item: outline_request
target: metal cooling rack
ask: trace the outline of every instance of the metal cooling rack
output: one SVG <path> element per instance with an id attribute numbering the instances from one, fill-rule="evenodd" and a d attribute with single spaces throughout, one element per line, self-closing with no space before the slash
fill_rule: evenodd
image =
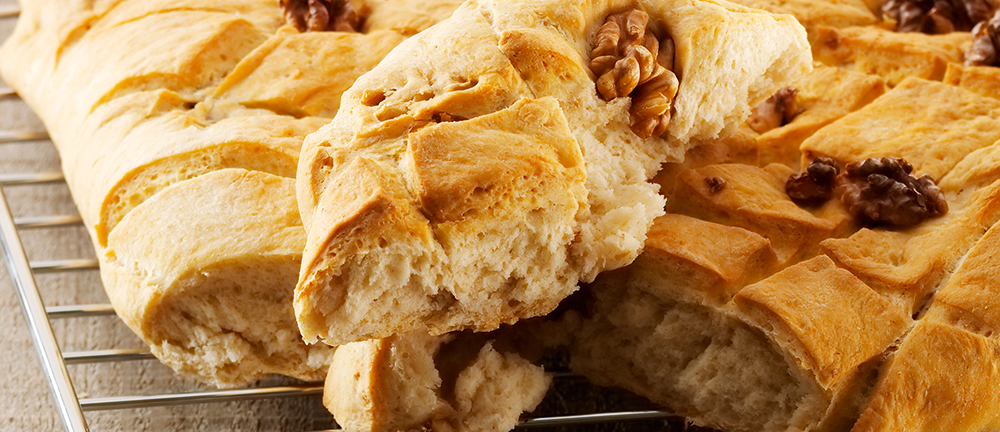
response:
<path id="1" fill-rule="evenodd" d="M 12 278 L 59 415 L 68 432 L 89 432 L 85 412 L 190 404 L 230 402 L 254 399 L 292 397 L 320 397 L 323 389 L 322 382 L 232 390 L 150 395 L 81 398 L 76 392 L 66 365 L 155 359 L 148 349 L 114 349 L 62 352 L 50 321 L 59 319 L 116 315 L 110 304 L 87 304 L 45 307 L 35 278 L 37 274 L 99 269 L 96 259 L 37 260 L 30 262 L 18 231 L 42 228 L 82 225 L 80 215 L 45 215 L 13 218 L 4 188 L 65 182 L 61 172 L 5 173 L 0 172 L 0 239 L 6 263 Z M 647 410 L 530 418 L 520 422 L 517 428 L 559 427 L 644 420 L 661 420 L 671 418 L 671 414 L 665 411 Z M 46 131 L 0 131 L 0 145 L 28 141 L 49 140 Z M 16 19 L 20 11 L 15 8 L 0 8 L 0 19 Z M 13 90 L 0 88 L 0 99 L 19 98 Z M 577 379 L 570 373 L 553 373 L 555 379 Z"/>

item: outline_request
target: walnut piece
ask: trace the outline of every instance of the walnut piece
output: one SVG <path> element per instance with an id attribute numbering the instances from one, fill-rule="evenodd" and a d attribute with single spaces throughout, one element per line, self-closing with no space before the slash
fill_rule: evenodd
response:
<path id="1" fill-rule="evenodd" d="M 918 179 L 910 175 L 913 168 L 908 162 L 899 158 L 882 157 L 884 158 L 871 158 L 861 162 L 847 165 L 844 172 L 837 177 L 834 192 L 854 216 L 866 224 L 871 225 L 882 223 L 898 226 L 912 226 L 927 219 L 943 215 L 948 212 L 948 206 L 941 191 L 930 177 L 925 175 Z"/>
<path id="2" fill-rule="evenodd" d="M 792 121 L 798 113 L 796 105 L 796 99 L 797 89 L 789 87 L 784 87 L 778 91 L 764 102 L 755 107 L 747 120 L 749 127 L 759 133 L 763 133 L 784 125 Z"/>
<path id="3" fill-rule="evenodd" d="M 882 4 L 882 12 L 884 16 L 894 19 L 897 25 L 896 30 L 900 32 L 921 32 L 929 34 L 944 34 L 956 31 L 968 31 L 979 23 L 989 19 L 995 7 L 987 0 L 889 0 Z"/>
<path id="4" fill-rule="evenodd" d="M 726 187 L 726 182 L 723 178 L 719 177 L 706 177 L 705 180 L 706 184 L 709 188 L 709 190 L 713 195 L 720 192 Z"/>
<path id="5" fill-rule="evenodd" d="M 283 9 L 286 22 L 295 26 L 301 32 L 316 31 L 360 32 L 365 19 L 351 4 L 348 0 L 279 0 L 280 5 Z"/>
<path id="6" fill-rule="evenodd" d="M 597 78 L 597 90 L 602 99 L 611 100 L 620 97 L 632 97 L 630 112 L 632 120 L 631 128 L 639 137 L 663 136 L 669 124 L 673 100 L 677 93 L 679 82 L 673 71 L 674 47 L 672 39 L 668 36 L 659 38 L 648 30 L 649 16 L 644 12 L 637 9 L 608 16 L 606 22 L 598 31 L 592 44 L 590 68 Z"/>
<path id="7" fill-rule="evenodd" d="M 972 31 L 973 42 L 965 54 L 965 64 L 971 66 L 1000 66 L 1000 62 L 998 62 L 998 50 L 1000 50 L 1000 10 L 997 10 L 991 18 L 987 21 L 980 22 Z"/>
<path id="8" fill-rule="evenodd" d="M 821 157 L 812 161 L 803 173 L 791 175 L 785 184 L 786 192 L 795 203 L 802 206 L 819 205 L 833 197 L 835 181 L 840 170 L 835 161 L 829 158 Z"/>

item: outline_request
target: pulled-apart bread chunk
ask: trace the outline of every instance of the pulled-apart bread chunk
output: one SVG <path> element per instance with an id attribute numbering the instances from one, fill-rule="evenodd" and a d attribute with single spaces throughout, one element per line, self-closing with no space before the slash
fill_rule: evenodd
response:
<path id="1" fill-rule="evenodd" d="M 295 305 L 304 338 L 335 345 L 407 332 L 426 325 L 434 335 L 460 329 L 488 331 L 523 318 L 545 314 L 576 289 L 578 281 L 591 281 L 599 272 L 628 264 L 638 253 L 652 220 L 662 212 L 664 202 L 648 180 L 665 160 L 678 160 L 692 139 L 731 133 L 757 103 L 811 68 L 804 30 L 791 17 L 774 15 L 723 2 L 680 0 L 663 2 L 617 1 L 570 4 L 553 1 L 469 1 L 448 20 L 404 42 L 346 92 L 335 121 L 307 138 L 298 171 L 298 201 L 309 233 Z"/>
<path id="2" fill-rule="evenodd" d="M 95 246 L 105 287 L 116 312 L 151 348 L 154 354 L 175 370 L 220 387 L 245 385 L 266 374 L 279 373 L 310 380 L 323 378 L 333 351 L 329 347 L 304 345 L 295 321 L 291 304 L 305 238 L 294 195 L 294 177 L 302 140 L 336 114 L 341 94 L 404 38 L 451 14 L 441 8 L 379 27 L 388 21 L 366 22 L 362 32 L 298 32 L 294 18 L 287 26 L 278 0 L 25 1 L 15 32 L 0 51 L 2 77 L 38 112 L 58 150 L 67 182 Z M 362 7 L 361 16 L 386 16 L 384 9 L 405 8 L 405 0 L 385 0 Z M 456 8 L 454 0 L 440 4 Z"/>
<path id="3" fill-rule="evenodd" d="M 329 372 L 324 393 L 324 403 L 346 431 L 388 432 L 410 430 L 463 431 L 504 431 L 513 429 L 523 411 L 531 411 L 539 404 L 548 390 L 551 380 L 538 365 L 533 364 L 513 350 L 508 339 L 490 334 L 454 333 L 441 336 L 428 336 L 424 330 L 376 340 L 349 343 L 338 348 Z"/>

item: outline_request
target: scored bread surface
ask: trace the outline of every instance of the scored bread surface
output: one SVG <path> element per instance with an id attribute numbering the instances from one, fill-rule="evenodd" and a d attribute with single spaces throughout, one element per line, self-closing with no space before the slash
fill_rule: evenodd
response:
<path id="1" fill-rule="evenodd" d="M 38 112 L 59 152 L 67 182 L 97 251 L 105 287 L 118 315 L 149 345 L 156 356 L 177 371 L 221 387 L 245 385 L 268 373 L 279 373 L 309 380 L 323 379 L 333 349 L 303 344 L 290 303 L 305 242 L 294 194 L 294 179 L 301 141 L 337 113 L 341 93 L 409 35 L 449 16 L 457 1 L 428 2 L 425 11 L 399 1 L 373 2 L 371 13 L 378 18 L 360 32 L 301 33 L 286 25 L 278 1 L 237 0 L 227 1 L 42 1 L 25 2 L 15 31 L 0 51 L 2 77 Z"/>
<path id="2" fill-rule="evenodd" d="M 811 69 L 804 30 L 795 20 L 729 3 L 687 0 L 660 2 L 596 1 L 580 2 L 530 1 L 467 1 L 451 18 L 404 42 L 346 92 L 335 120 L 307 138 L 299 165 L 297 189 L 300 210 L 309 234 L 294 305 L 305 339 L 335 345 L 407 332 L 424 325 L 434 334 L 463 329 L 490 331 L 505 323 L 548 313 L 582 281 L 590 281 L 601 271 L 626 265 L 637 255 L 652 220 L 663 212 L 664 200 L 648 180 L 665 160 L 678 160 L 692 139 L 731 133 L 756 102 Z M 668 33 L 676 46 L 675 69 L 681 79 L 666 137 L 641 138 L 631 131 L 627 98 L 600 100 L 588 64 L 593 37 L 609 15 L 637 8 L 647 13 L 654 31 Z"/>
<path id="3" fill-rule="evenodd" d="M 771 2 L 762 8 L 793 13 L 808 24 L 814 55 L 823 65 L 790 86 L 797 90 L 793 116 L 774 129 L 756 132 L 748 126 L 726 139 L 699 140 L 681 163 L 667 163 L 656 178 L 667 197 L 667 214 L 655 220 L 642 253 L 631 265 L 602 275 L 583 290 L 589 300 L 580 332 L 571 343 L 573 368 L 596 382 L 631 389 L 700 425 L 727 431 L 991 431 L 1000 426 L 1000 410 L 994 400 L 999 358 L 995 292 L 1000 189 L 998 162 L 996 67 L 962 65 L 972 35 L 964 30 L 936 35 L 893 32 L 894 22 L 844 26 L 842 2 L 822 0 L 812 11 L 801 11 L 795 2 Z M 786 192 L 786 180 L 819 158 L 829 158 L 843 170 L 847 164 L 880 157 L 902 157 L 912 165 L 914 176 L 929 175 L 941 190 L 949 212 L 911 226 L 872 225 L 853 217 L 837 198 L 816 205 L 796 204 Z"/>

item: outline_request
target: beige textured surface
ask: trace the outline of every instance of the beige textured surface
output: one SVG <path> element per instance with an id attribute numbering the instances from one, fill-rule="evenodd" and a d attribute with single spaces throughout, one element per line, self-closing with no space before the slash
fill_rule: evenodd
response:
<path id="1" fill-rule="evenodd" d="M 88 413 L 87 417 L 92 431 L 300 431 L 324 429 L 332 426 L 332 420 L 323 408 L 319 397 L 281 400 L 198 405 L 165 408 L 137 409 Z M 59 431 L 63 430 L 36 354 L 6 266 L 0 266 L 0 323 L 5 333 L 0 341 L 0 431 Z M 190 380 L 179 378 L 167 368 L 153 360 L 126 363 L 70 366 L 69 370 L 79 393 L 84 396 L 101 397 L 203 390 L 208 389 Z M 58 340 L 65 351 L 141 347 L 141 342 L 115 317 L 58 320 L 53 323 Z M 31 260 L 93 258 L 93 249 L 82 227 L 22 231 L 22 239 Z M 95 303 L 108 303 L 96 271 L 38 276 L 37 280 L 47 305 Z M 15 215 L 19 217 L 52 214 L 71 214 L 75 212 L 66 187 L 61 185 L 5 187 L 4 191 Z M 50 142 L 0 144 L 0 174 L 59 170 L 59 158 Z M 14 100 L 0 101 L 0 130 L 41 130 L 42 125 L 23 102 Z M 11 32 L 14 19 L 0 20 L 0 40 Z M 15 6 L 15 1 L 0 1 L 0 8 Z"/>

